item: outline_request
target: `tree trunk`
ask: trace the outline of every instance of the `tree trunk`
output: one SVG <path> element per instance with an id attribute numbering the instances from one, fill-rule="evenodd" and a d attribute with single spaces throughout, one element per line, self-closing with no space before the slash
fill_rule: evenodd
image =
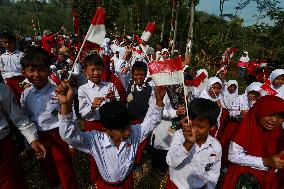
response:
<path id="1" fill-rule="evenodd" d="M 166 17 L 166 13 L 165 12 L 163 19 L 162 25 L 160 38 L 160 42 L 163 42 L 164 38 L 164 30 Z"/>
<path id="2" fill-rule="evenodd" d="M 173 40 L 172 51 L 172 55 L 174 52 L 176 43 L 177 33 L 178 19 L 178 14 L 179 2 L 177 2 L 176 8 L 175 23 L 174 33 Z"/>
<path id="3" fill-rule="evenodd" d="M 191 55 L 192 43 L 193 43 L 192 41 L 193 37 L 194 25 L 195 7 L 195 0 L 191 0 L 190 15 L 190 23 L 188 36 L 187 41 L 188 44 L 191 40 L 191 44 L 190 46 L 186 48 L 186 55 L 190 56 Z"/>

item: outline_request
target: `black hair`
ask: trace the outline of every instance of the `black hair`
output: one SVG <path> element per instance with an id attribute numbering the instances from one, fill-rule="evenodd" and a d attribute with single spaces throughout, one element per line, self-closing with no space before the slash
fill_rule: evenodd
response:
<path id="1" fill-rule="evenodd" d="M 193 119 L 208 120 L 210 127 L 214 126 L 216 124 L 220 111 L 220 109 L 216 103 L 208 99 L 200 98 L 196 98 L 190 102 L 188 106 L 189 116 L 190 119 Z"/>
<path id="2" fill-rule="evenodd" d="M 21 62 L 22 69 L 29 67 L 45 67 L 49 69 L 52 62 L 52 59 L 48 52 L 42 48 L 37 47 L 33 47 L 26 50 L 25 53 L 24 57 L 22 58 L 20 64 Z"/>
<path id="3" fill-rule="evenodd" d="M 141 61 L 137 61 L 133 64 L 132 69 L 132 73 L 136 70 L 140 70 L 141 68 L 144 72 L 146 76 L 147 73 L 147 67 L 146 63 L 145 63 Z"/>
<path id="4" fill-rule="evenodd" d="M 130 124 L 131 118 L 129 110 L 125 107 L 127 106 L 118 101 L 112 101 L 106 103 L 99 108 L 99 112 L 102 124 L 103 124 L 103 128 L 104 127 L 111 130 L 123 130 L 127 128 Z"/>
<path id="5" fill-rule="evenodd" d="M 83 68 L 85 69 L 89 66 L 94 65 L 103 66 L 103 61 L 101 57 L 96 53 L 97 54 L 91 54 L 85 57 L 83 61 Z"/>
<path id="6" fill-rule="evenodd" d="M 1 37 L 1 38 L 6 39 L 10 41 L 16 42 L 16 38 L 15 35 L 14 35 L 11 33 L 6 32 L 2 34 Z"/>

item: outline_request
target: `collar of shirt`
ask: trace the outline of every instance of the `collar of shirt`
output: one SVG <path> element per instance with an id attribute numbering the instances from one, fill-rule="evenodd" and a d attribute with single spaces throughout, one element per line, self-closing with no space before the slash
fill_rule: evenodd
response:
<path id="1" fill-rule="evenodd" d="M 104 136 L 102 142 L 102 146 L 106 148 L 114 146 L 113 142 L 112 142 L 110 137 L 105 133 L 104 132 Z M 119 150 L 126 145 L 129 146 L 127 145 L 131 145 L 131 142 L 130 137 L 125 141 L 121 141 L 121 143 L 119 147 Z"/>
<path id="2" fill-rule="evenodd" d="M 94 88 L 99 88 L 105 84 L 105 82 L 104 81 L 100 81 L 102 82 L 98 85 L 89 80 L 88 79 L 88 83 L 89 87 Z"/>
<path id="3" fill-rule="evenodd" d="M 195 145 L 196 148 L 198 152 L 202 151 L 203 150 L 213 146 L 212 142 L 211 137 L 212 136 L 208 135 L 206 142 L 200 146 L 196 144 Z"/>
<path id="4" fill-rule="evenodd" d="M 34 87 L 32 84 L 31 88 L 32 86 L 31 91 L 31 92 L 36 93 L 37 92 L 42 93 L 46 93 L 48 91 L 52 84 L 48 81 L 48 82 L 43 88 L 39 90 Z"/>
<path id="5" fill-rule="evenodd" d="M 5 53 L 7 55 L 19 54 L 21 52 L 17 49 L 15 49 L 14 52 L 10 53 L 7 49 Z"/>

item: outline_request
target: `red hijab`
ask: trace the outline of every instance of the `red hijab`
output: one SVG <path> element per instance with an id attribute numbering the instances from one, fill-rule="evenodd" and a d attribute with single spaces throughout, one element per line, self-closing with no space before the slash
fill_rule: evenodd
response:
<path id="1" fill-rule="evenodd" d="M 260 157 L 265 157 L 274 155 L 284 149 L 280 149 L 280 142 L 281 132 L 283 132 L 282 128 L 278 127 L 270 131 L 264 130 L 258 121 L 265 116 L 272 115 L 277 113 L 284 112 L 284 100 L 276 96 L 265 96 L 260 98 L 249 111 L 241 122 L 240 126 L 233 139 L 234 142 L 241 146 L 246 150 L 248 155 Z"/>

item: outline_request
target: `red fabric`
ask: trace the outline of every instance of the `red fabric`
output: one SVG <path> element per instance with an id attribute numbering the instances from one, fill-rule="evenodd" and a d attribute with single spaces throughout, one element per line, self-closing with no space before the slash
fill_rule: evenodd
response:
<path id="1" fill-rule="evenodd" d="M 55 38 L 55 36 L 53 35 L 49 35 L 51 36 L 43 36 L 42 39 L 42 48 L 46 50 L 47 52 L 51 54 L 52 42 Z"/>
<path id="2" fill-rule="evenodd" d="M 69 156 L 69 147 L 60 137 L 58 129 L 53 129 L 48 131 L 38 132 L 39 140 L 41 142 L 46 146 L 47 154 L 45 158 L 39 160 L 40 166 L 42 170 L 46 175 L 52 187 L 57 187 L 60 183 L 63 189 L 77 189 L 78 185 L 75 172 L 74 172 L 71 159 Z"/>
<path id="3" fill-rule="evenodd" d="M 24 90 L 24 88 L 20 87 L 20 85 L 19 84 L 23 82 L 25 79 L 25 77 L 23 76 L 17 76 L 10 78 L 8 78 L 4 79 L 6 80 L 6 85 L 8 85 L 10 87 L 14 94 L 18 104 L 20 104 L 20 101 L 21 95 Z"/>
<path id="4" fill-rule="evenodd" d="M 11 136 L 7 136 L 7 137 L 1 140 L 0 141 L 0 189 L 27 189 L 28 187 L 25 181 L 25 178 L 24 171 L 19 158 L 15 143 L 12 141 L 12 137 Z"/>
<path id="5" fill-rule="evenodd" d="M 203 82 L 205 78 L 206 80 L 206 75 L 203 71 L 199 76 L 192 80 L 185 80 L 185 85 L 187 86 L 191 86 L 198 87 L 201 83 L 202 82 Z"/>
<path id="6" fill-rule="evenodd" d="M 259 157 L 268 157 L 274 155 L 284 149 L 280 148 L 283 147 L 281 139 L 281 132 L 283 135 L 282 127 L 277 127 L 271 131 L 266 131 L 259 125 L 258 120 L 266 116 L 274 114 L 280 112 L 284 112 L 284 102 L 281 98 L 274 96 L 264 96 L 259 99 L 249 111 L 243 119 L 234 137 L 233 136 L 233 141 L 244 148 L 248 155 Z M 257 178 L 261 188 L 267 189 L 270 188 L 277 188 L 277 180 L 274 169 L 270 169 L 267 171 L 258 170 L 248 167 L 235 164 L 231 164 L 228 169 L 228 171 L 223 181 L 222 188 L 234 188 L 238 178 L 242 173 L 249 172 Z"/>
<path id="7" fill-rule="evenodd" d="M 168 175 L 167 177 L 166 184 L 165 188 L 168 189 L 178 189 L 178 187 L 170 180 L 170 176 Z"/>
<path id="8" fill-rule="evenodd" d="M 112 73 L 111 75 L 111 79 L 110 80 L 114 85 L 118 91 L 120 97 L 120 101 L 123 103 L 126 103 L 127 96 L 126 95 L 126 91 L 122 84 L 120 80 L 116 75 Z"/>
<path id="9" fill-rule="evenodd" d="M 134 182 L 133 173 L 130 173 L 123 181 L 114 183 L 110 183 L 106 181 L 102 178 L 100 174 L 99 173 L 99 178 L 96 184 L 97 188 L 98 189 L 134 189 Z"/>
<path id="10" fill-rule="evenodd" d="M 97 167 L 96 162 L 92 155 L 89 154 L 88 156 L 89 164 L 89 168 L 90 178 L 93 184 L 94 182 L 94 184 L 98 181 L 100 173 L 99 172 Z M 83 131 L 92 131 L 94 130 L 102 132 L 102 127 L 103 127 L 101 122 L 99 121 L 84 121 L 84 126 Z"/>
<path id="11" fill-rule="evenodd" d="M 246 67 L 247 69 L 249 62 L 243 62 L 239 61 L 237 66 L 240 67 Z"/>
<path id="12" fill-rule="evenodd" d="M 248 71 L 247 69 L 248 73 L 249 74 L 255 76 L 256 76 L 256 69 L 259 68 L 259 64 L 255 61 L 251 62 L 248 64 Z"/>
<path id="13" fill-rule="evenodd" d="M 229 117 L 229 113 L 226 109 L 222 108 L 221 116 L 219 122 L 220 123 L 219 128 L 215 127 L 211 130 L 210 129 L 209 134 L 213 137 L 217 138 L 217 139 L 221 137 L 225 126 L 227 121 Z"/>
<path id="14" fill-rule="evenodd" d="M 104 25 L 105 17 L 105 12 L 104 8 L 100 7 L 99 6 L 96 10 L 95 16 L 93 17 L 92 21 L 92 25 Z"/>
<path id="15" fill-rule="evenodd" d="M 72 14 L 73 18 L 74 33 L 76 35 L 80 34 L 79 33 L 79 18 L 77 13 L 76 10 L 73 10 Z"/>
<path id="16" fill-rule="evenodd" d="M 105 81 L 109 82 L 111 78 L 111 76 L 110 63 L 111 59 L 109 55 L 103 55 L 102 60 L 103 58 L 103 71 L 101 77 L 102 80 Z"/>
<path id="17" fill-rule="evenodd" d="M 52 74 L 51 72 L 50 77 L 56 84 L 56 85 L 60 85 L 62 81 L 53 73 Z"/>

